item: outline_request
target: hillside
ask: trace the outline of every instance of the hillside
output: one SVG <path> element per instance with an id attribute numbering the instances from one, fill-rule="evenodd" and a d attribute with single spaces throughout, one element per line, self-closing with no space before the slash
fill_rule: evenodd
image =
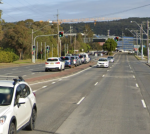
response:
<path id="1" fill-rule="evenodd" d="M 131 23 L 131 21 L 135 21 L 139 24 L 142 24 L 140 23 L 145 22 L 145 24 L 143 26 L 146 31 L 146 21 L 149 20 L 150 20 L 150 18 L 139 18 L 135 17 L 137 18 L 131 18 L 116 20 L 112 21 L 96 22 L 96 24 L 94 27 L 94 22 L 84 23 L 83 22 L 79 23 L 61 24 L 61 25 L 63 28 L 65 32 L 69 30 L 71 24 L 72 27 L 73 25 L 73 33 L 77 33 L 85 31 L 84 30 L 85 24 L 88 24 L 91 28 L 95 34 L 106 35 L 107 35 L 107 30 L 110 30 L 110 35 L 122 36 L 122 32 L 123 32 L 125 36 L 134 36 L 127 30 L 124 29 L 127 28 L 131 30 L 139 30 L 139 28 L 135 23 Z"/>

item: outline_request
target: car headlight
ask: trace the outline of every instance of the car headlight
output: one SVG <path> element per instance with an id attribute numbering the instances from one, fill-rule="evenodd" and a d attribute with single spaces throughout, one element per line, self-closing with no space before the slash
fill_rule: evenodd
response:
<path id="1" fill-rule="evenodd" d="M 6 116 L 1 116 L 0 119 L 0 125 L 3 125 L 4 124 L 6 120 Z"/>

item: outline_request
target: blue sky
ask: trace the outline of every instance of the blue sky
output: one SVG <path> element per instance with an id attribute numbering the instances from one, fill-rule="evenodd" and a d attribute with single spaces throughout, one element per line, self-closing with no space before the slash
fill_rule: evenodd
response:
<path id="1" fill-rule="evenodd" d="M 121 10 L 122 11 L 150 4 L 150 0 L 124 0 L 126 1 L 118 0 L 2 0 L 3 4 L 0 4 L 0 8 L 3 12 L 2 17 L 6 22 L 12 22 L 24 20 L 28 19 L 32 19 L 35 21 L 39 21 L 41 20 L 46 21 L 51 20 L 55 20 L 57 19 L 56 15 L 58 9 L 59 15 L 59 19 L 70 19 L 91 18 L 101 17 L 110 18 L 119 18 L 140 17 L 150 17 L 150 5 L 140 8 L 121 13 Z"/>

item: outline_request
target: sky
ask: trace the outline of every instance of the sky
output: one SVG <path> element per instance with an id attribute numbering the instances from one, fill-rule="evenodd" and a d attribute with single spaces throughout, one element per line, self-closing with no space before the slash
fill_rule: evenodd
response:
<path id="1" fill-rule="evenodd" d="M 125 1 L 120 0 L 0 0 L 4 3 L 0 5 L 0 10 L 2 10 L 2 14 L 1 18 L 5 20 L 5 22 L 13 22 L 20 21 L 28 19 L 32 19 L 35 21 L 41 21 L 39 20 L 46 21 L 56 21 L 57 19 L 57 13 L 58 11 L 60 21 L 61 20 L 68 19 L 75 19 L 96 18 L 102 18 L 102 17 L 106 20 L 112 20 L 112 18 L 121 19 L 132 17 L 150 17 L 150 0 L 123 0 Z"/>

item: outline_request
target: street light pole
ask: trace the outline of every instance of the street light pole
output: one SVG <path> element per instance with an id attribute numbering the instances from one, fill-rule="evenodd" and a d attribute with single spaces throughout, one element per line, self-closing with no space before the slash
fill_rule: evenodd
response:
<path id="1" fill-rule="evenodd" d="M 150 63 L 149 50 L 149 21 L 147 21 L 147 51 L 148 59 L 148 63 Z"/>

